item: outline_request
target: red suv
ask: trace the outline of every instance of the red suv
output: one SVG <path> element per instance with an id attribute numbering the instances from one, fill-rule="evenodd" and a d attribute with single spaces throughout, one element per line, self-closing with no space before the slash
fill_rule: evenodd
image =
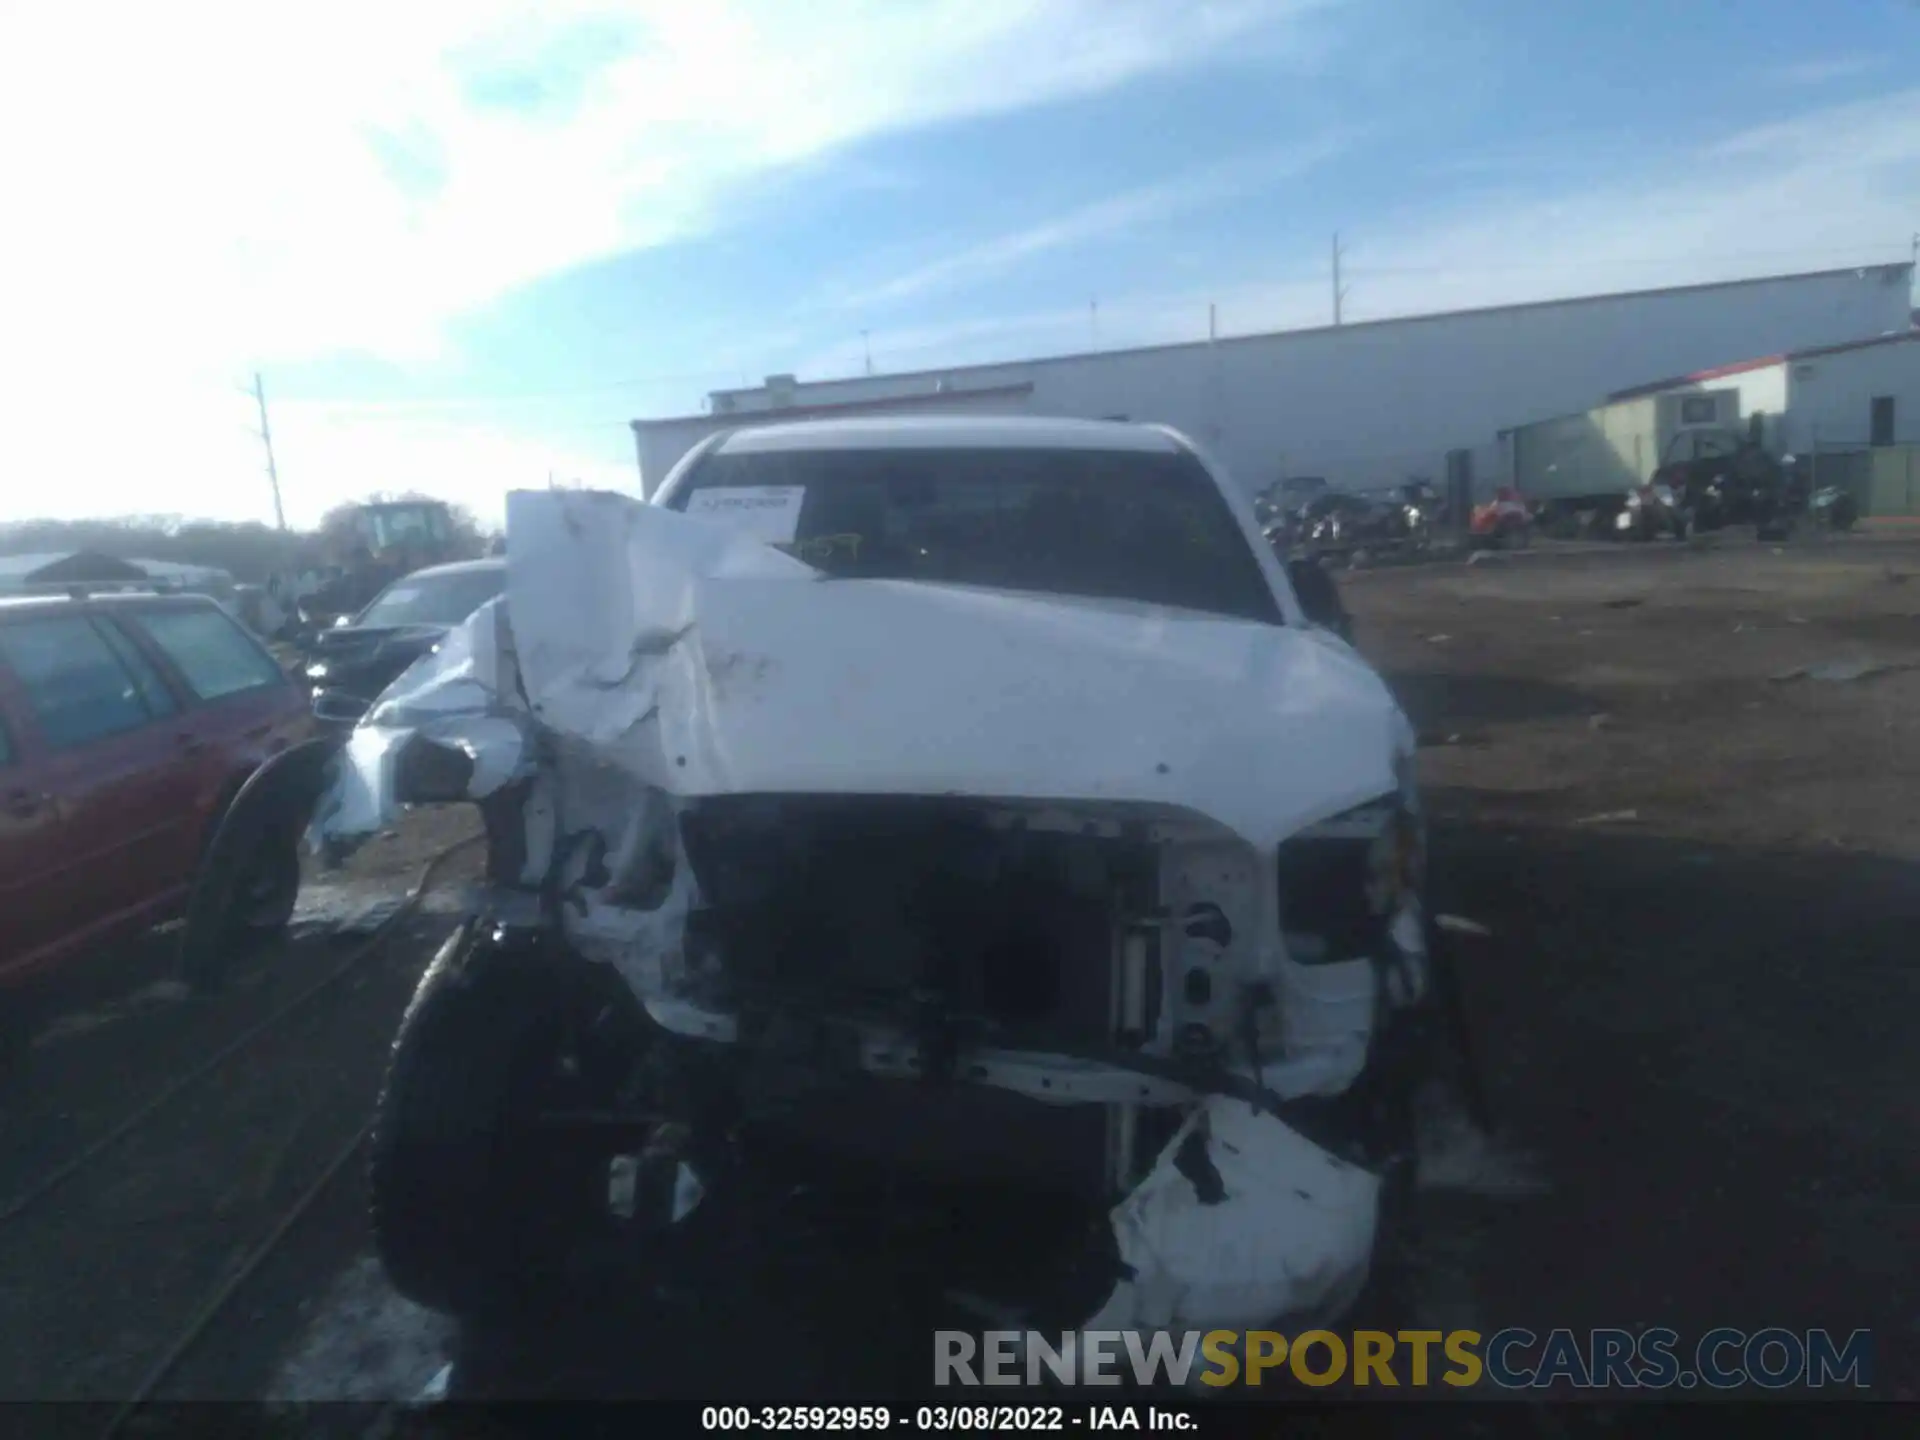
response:
<path id="1" fill-rule="evenodd" d="M 0 987 L 12 988 L 103 940 L 153 925 L 183 911 L 202 852 L 235 793 L 262 762 L 310 734 L 306 696 L 261 645 L 212 600 L 193 596 L 101 595 L 90 597 L 38 596 L 0 601 Z M 298 833 L 290 830 L 250 855 L 239 924 L 257 932 L 279 929 L 290 918 L 299 885 Z"/>

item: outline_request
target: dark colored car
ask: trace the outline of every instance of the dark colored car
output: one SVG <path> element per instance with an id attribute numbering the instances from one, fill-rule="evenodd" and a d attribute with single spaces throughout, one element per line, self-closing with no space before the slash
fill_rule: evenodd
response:
<path id="1" fill-rule="evenodd" d="M 239 622 L 204 596 L 129 595 L 41 596 L 0 601 L 0 988 L 10 991 L 97 944 L 174 917 L 185 908 L 201 854 L 240 787 L 266 760 L 309 736 L 313 727 L 301 690 Z M 276 931 L 290 919 L 299 885 L 299 829 L 289 826 L 251 853 L 233 922 L 251 935 Z"/>
<path id="2" fill-rule="evenodd" d="M 311 646 L 305 674 L 314 691 L 314 716 L 331 727 L 356 725 L 381 692 L 481 606 L 502 594 L 506 583 L 506 561 L 496 558 L 455 563 L 419 570 L 386 586 L 362 612 L 346 623 L 321 632 Z"/>
<path id="3" fill-rule="evenodd" d="M 1363 548 L 1392 546 L 1404 537 L 1393 505 L 1375 497 L 1331 490 L 1312 499 L 1299 511 L 1298 542 L 1310 555 L 1339 555 Z"/>

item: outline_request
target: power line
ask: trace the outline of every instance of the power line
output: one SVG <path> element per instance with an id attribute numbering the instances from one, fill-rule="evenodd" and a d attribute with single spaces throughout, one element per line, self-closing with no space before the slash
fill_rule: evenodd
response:
<path id="1" fill-rule="evenodd" d="M 434 417 L 435 413 L 583 399 L 659 384 L 732 384 L 737 378 L 734 366 L 718 365 L 698 371 L 661 372 L 563 389 L 444 396 L 388 401 L 317 400 L 292 402 L 301 406 L 345 412 L 340 418 L 356 422 L 402 421 Z M 1440 276 L 1542 272 L 1561 268 L 1561 262 L 1549 261 L 1432 265 L 1350 265 L 1338 232 L 1331 239 L 1333 323 L 1344 324 L 1344 302 L 1351 292 L 1351 277 Z M 1646 269 L 1689 263 L 1712 263 L 1742 260 L 1822 257 L 1864 266 L 1901 262 L 1885 257 L 1863 258 L 1860 250 L 1804 247 L 1788 249 L 1701 252 L 1607 260 L 1608 269 Z M 877 358 L 916 356 L 953 351 L 956 343 L 950 339 L 904 345 L 884 345 Z M 1101 347 L 1100 301 L 1088 302 L 1087 319 L 1094 349 Z M 869 370 L 875 359 L 870 330 L 862 330 L 861 368 Z M 566 429 L 610 429 L 624 420 L 571 424 Z M 1920 263 L 1920 235 L 1913 237 L 1911 259 Z M 1141 305 L 1165 309 L 1168 302 L 1142 298 Z M 1124 298 L 1116 303 L 1123 320 L 1130 306 Z"/>
<path id="2" fill-rule="evenodd" d="M 1604 263 L 1610 268 L 1645 268 L 1693 262 L 1715 262 L 1754 259 L 1815 258 L 1842 259 L 1841 268 L 1850 263 L 1864 267 L 1903 262 L 1885 257 L 1863 258 L 1861 249 L 1802 247 L 1794 249 L 1737 251 L 1616 259 L 1610 258 Z M 1472 264 L 1381 266 L 1361 266 L 1357 273 L 1370 276 L 1481 274 L 1552 270 L 1561 268 L 1564 262 L 1536 261 L 1478 265 Z M 1915 245 L 1916 259 L 1920 261 L 1920 245 Z"/>

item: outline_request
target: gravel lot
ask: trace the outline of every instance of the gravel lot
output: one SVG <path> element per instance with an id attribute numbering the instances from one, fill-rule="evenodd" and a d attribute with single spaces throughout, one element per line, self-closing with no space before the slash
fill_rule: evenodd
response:
<path id="1" fill-rule="evenodd" d="M 1920 1398 L 1920 1120 L 1908 1034 L 1920 805 L 1920 544 L 1864 537 L 1798 545 L 1610 548 L 1356 572 L 1342 579 L 1363 649 L 1383 667 L 1424 733 L 1423 776 L 1435 815 L 1436 901 L 1492 933 L 1461 938 L 1469 1006 L 1501 1136 L 1493 1152 L 1441 1145 L 1408 1268 L 1408 1317 L 1432 1325 L 1829 1327 L 1877 1332 L 1876 1395 Z M 0 1233 L 0 1399 L 121 1397 L 149 1372 L 214 1287 L 364 1120 L 400 1008 L 451 914 L 445 903 L 212 1085 Z M 311 932 L 252 965 L 226 995 L 198 1000 L 171 983 L 165 936 L 91 966 L 43 1024 L 30 1087 L 3 1112 L 0 1200 L 17 1193 L 159 1087 L 284 1002 L 348 953 L 330 921 L 411 882 L 426 857 L 469 828 L 462 811 L 418 816 L 310 891 Z M 356 1174 L 326 1195 L 163 1386 L 165 1395 L 374 1398 L 415 1393 L 457 1348 L 445 1327 L 391 1297 L 367 1259 Z M 568 1389 L 644 1388 L 648 1373 L 689 1374 L 690 1357 L 616 1324 L 531 1350 L 486 1340 L 487 1364 L 536 1378 L 568 1352 Z M 844 1343 L 805 1360 L 831 1366 Z"/>

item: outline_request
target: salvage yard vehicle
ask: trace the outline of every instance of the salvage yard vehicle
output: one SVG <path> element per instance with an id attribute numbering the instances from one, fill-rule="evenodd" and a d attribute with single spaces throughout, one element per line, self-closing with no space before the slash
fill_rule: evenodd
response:
<path id="1" fill-rule="evenodd" d="M 1807 510 L 1809 520 L 1818 527 L 1839 531 L 1850 531 L 1858 518 L 1858 502 L 1851 490 L 1842 486 L 1826 486 L 1814 491 L 1809 500 Z"/>
<path id="2" fill-rule="evenodd" d="M 310 727 L 303 694 L 256 639 L 210 598 L 159 594 L 90 594 L 82 588 L 70 596 L 0 600 L 0 917 L 0 987 L 41 979 L 88 948 L 176 916 L 188 900 L 200 854 L 243 783 L 267 760 L 305 739 Z M 299 827 L 288 824 L 266 833 L 238 876 L 222 939 L 231 947 L 275 933 L 291 918 L 299 883 Z"/>
<path id="3" fill-rule="evenodd" d="M 1519 491 L 1510 487 L 1504 487 L 1497 491 L 1494 499 L 1474 507 L 1469 517 L 1469 540 L 1474 546 L 1496 548 L 1523 547 L 1530 544 L 1535 517 Z"/>
<path id="4" fill-rule="evenodd" d="M 503 590 L 506 579 L 504 561 L 487 559 L 431 567 L 413 572 L 387 586 L 356 617 L 317 634 L 309 649 L 304 674 L 314 691 L 314 716 L 326 726 L 350 728 L 357 723 L 373 700 L 423 655 L 427 654 L 457 625 Z"/>
<path id="5" fill-rule="evenodd" d="M 1649 541 L 1665 536 L 1685 540 L 1692 531 L 1693 516 L 1679 493 L 1665 483 L 1655 482 L 1628 490 L 1622 509 L 1614 518 L 1614 533 L 1617 538 L 1639 541 Z"/>
<path id="6" fill-rule="evenodd" d="M 1359 550 L 1390 548 L 1407 538 L 1397 505 L 1376 497 L 1341 491 L 1328 491 L 1308 501 L 1299 512 L 1297 545 L 1308 553 L 1325 557 L 1348 556 Z"/>
<path id="7" fill-rule="evenodd" d="M 347 535 L 338 538 L 325 581 L 296 602 L 297 628 L 307 636 L 321 633 L 362 609 L 383 587 L 420 568 L 474 558 L 474 550 L 461 532 L 450 506 L 437 500 L 419 499 L 367 502 L 351 507 Z M 282 576 L 282 589 L 293 589 Z"/>
<path id="8" fill-rule="evenodd" d="M 1241 494 L 1180 434 L 1144 425 L 980 417 L 798 423 L 731 431 L 695 447 L 649 502 L 589 491 L 519 491 L 508 497 L 508 588 L 386 692 L 348 739 L 314 817 L 316 837 L 347 845 L 380 831 L 403 803 L 474 802 L 488 834 L 487 882 L 469 919 L 430 966 L 402 1024 L 375 1124 L 369 1173 L 377 1249 L 393 1285 L 416 1302 L 463 1317 L 511 1315 L 578 1292 L 617 1252 L 667 1263 L 774 1224 L 797 1185 L 833 1194 L 837 1213 L 925 1213 L 944 1242 L 924 1281 L 931 1297 L 958 1286 L 1047 1328 L 1317 1324 L 1349 1309 L 1369 1275 L 1383 1215 L 1409 1180 L 1415 1093 L 1448 1069 L 1448 979 L 1423 902 L 1425 840 L 1410 725 L 1378 675 L 1306 610 Z"/>

